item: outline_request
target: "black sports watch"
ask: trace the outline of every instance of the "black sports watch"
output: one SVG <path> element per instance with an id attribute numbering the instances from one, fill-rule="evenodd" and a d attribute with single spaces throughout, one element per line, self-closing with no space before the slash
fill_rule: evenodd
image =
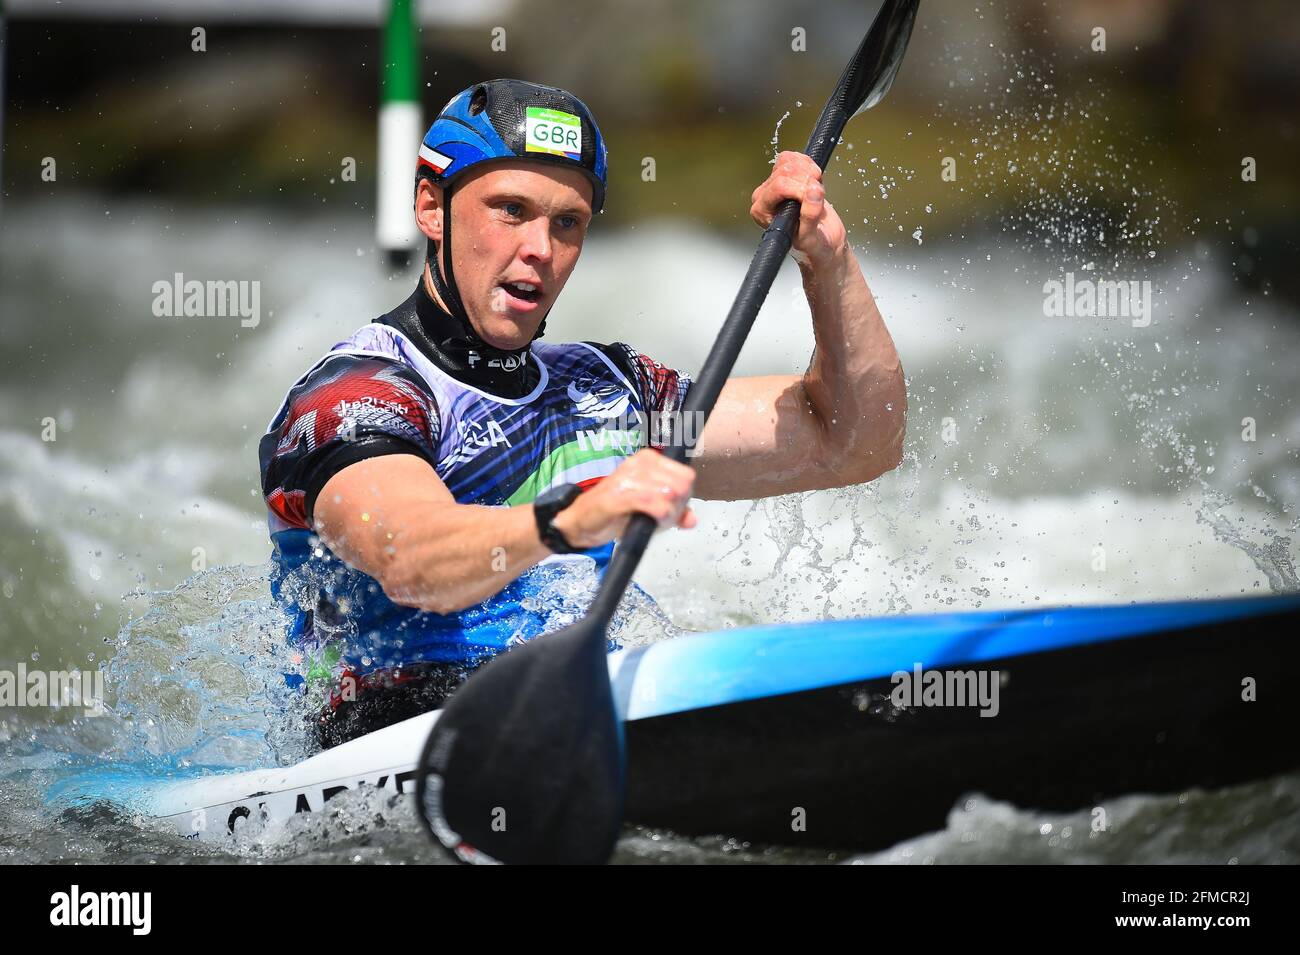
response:
<path id="1" fill-rule="evenodd" d="M 574 502 L 583 490 L 575 484 L 562 484 L 547 490 L 538 495 L 533 503 L 534 513 L 540 540 L 554 553 L 560 554 L 579 553 L 584 549 L 572 546 L 553 522 L 556 515 Z"/>

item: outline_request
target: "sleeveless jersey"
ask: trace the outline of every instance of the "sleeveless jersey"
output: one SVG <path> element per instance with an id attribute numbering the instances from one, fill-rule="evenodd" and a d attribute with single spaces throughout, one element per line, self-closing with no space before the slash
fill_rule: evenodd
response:
<path id="1" fill-rule="evenodd" d="M 378 454 L 413 453 L 427 460 L 459 503 L 502 506 L 531 503 L 539 493 L 562 483 L 589 485 L 607 475 L 658 432 L 656 419 L 679 411 L 690 379 L 621 343 L 605 346 L 585 342 L 529 346 L 541 376 L 531 392 L 518 398 L 499 397 L 450 377 L 396 326 L 372 322 L 337 344 L 293 386 L 260 442 L 259 452 L 272 546 L 271 592 L 290 615 L 290 636 L 307 654 L 316 677 L 347 670 L 357 675 L 419 662 L 474 664 L 510 646 L 575 621 L 586 609 L 612 552 L 612 543 L 577 555 L 552 555 L 481 604 L 444 616 L 391 602 L 376 580 L 335 557 L 311 529 L 311 508 L 322 485 L 344 465 Z"/>

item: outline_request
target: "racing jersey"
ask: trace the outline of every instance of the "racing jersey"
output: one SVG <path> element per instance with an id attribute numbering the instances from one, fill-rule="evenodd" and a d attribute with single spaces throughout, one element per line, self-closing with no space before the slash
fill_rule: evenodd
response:
<path id="1" fill-rule="evenodd" d="M 680 410 L 690 379 L 623 344 L 533 342 L 516 353 L 461 346 L 459 359 L 451 354 L 457 346 L 429 330 L 450 318 L 420 289 L 402 306 L 337 343 L 293 385 L 258 446 L 272 548 L 271 591 L 289 615 L 289 637 L 306 651 L 313 676 L 357 675 L 422 662 L 472 665 L 512 645 L 568 624 L 584 613 L 613 550 L 612 543 L 574 555 L 552 555 L 480 604 L 447 615 L 394 604 L 375 579 L 337 558 L 311 529 L 315 498 L 331 476 L 355 461 L 391 453 L 414 454 L 427 460 L 458 502 L 502 507 L 531 503 L 539 493 L 562 483 L 591 486 L 659 433 L 655 421 Z M 474 378 L 469 369 L 491 363 L 496 378 Z M 487 391 L 491 381 L 507 382 L 514 395 Z"/>

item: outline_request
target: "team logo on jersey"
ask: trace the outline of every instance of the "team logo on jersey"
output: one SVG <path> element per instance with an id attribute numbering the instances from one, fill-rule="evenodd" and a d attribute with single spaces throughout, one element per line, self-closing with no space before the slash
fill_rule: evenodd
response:
<path id="1" fill-rule="evenodd" d="M 488 368 L 500 368 L 506 371 L 514 371 L 523 366 L 523 359 L 514 355 L 508 355 L 503 358 L 490 358 L 487 363 Z M 468 364 L 472 367 L 476 366 L 478 362 L 482 361 L 482 357 L 476 350 L 469 350 L 467 356 Z"/>
<path id="2" fill-rule="evenodd" d="M 504 445 L 508 448 L 512 446 L 499 424 L 494 420 L 490 418 L 481 421 L 473 421 L 457 420 L 457 426 L 462 443 L 469 449 L 482 449 Z"/>
<path id="3" fill-rule="evenodd" d="M 603 418 L 615 418 L 626 414 L 630 396 L 627 391 L 616 384 L 599 384 L 590 378 L 581 378 L 569 383 L 567 391 L 568 396 L 574 403 L 576 413 L 584 417 Z"/>
<path id="4" fill-rule="evenodd" d="M 297 446 L 299 442 L 305 440 L 307 452 L 314 450 L 316 443 L 315 439 L 316 409 L 312 410 L 294 420 L 291 426 L 278 441 L 276 452 L 277 455 Z"/>
<path id="5" fill-rule="evenodd" d="M 638 430 L 631 430 L 612 428 L 574 432 L 579 450 L 585 453 L 615 451 L 630 456 L 642 447 L 642 432 Z"/>
<path id="6" fill-rule="evenodd" d="M 361 418 L 382 417 L 383 411 L 391 412 L 400 416 L 405 416 L 408 411 L 407 406 L 399 402 L 373 396 L 366 395 L 351 401 L 342 398 L 332 410 L 338 418 L 353 417 Z"/>

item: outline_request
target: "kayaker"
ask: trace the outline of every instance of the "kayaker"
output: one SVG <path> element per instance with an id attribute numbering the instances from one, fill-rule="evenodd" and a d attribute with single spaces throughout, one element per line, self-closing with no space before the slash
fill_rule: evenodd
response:
<path id="1" fill-rule="evenodd" d="M 455 96 L 437 117 L 419 148 L 414 215 L 428 242 L 422 280 L 407 300 L 335 345 L 293 385 L 259 445 L 259 455 L 273 551 L 272 593 L 290 615 L 290 636 L 303 661 L 292 684 L 328 683 L 332 688 L 316 729 L 325 747 L 439 705 L 474 666 L 518 642 L 557 628 L 579 615 L 631 514 L 648 512 L 664 527 L 695 527 L 689 499 L 745 499 L 865 483 L 898 465 L 907 399 L 898 356 L 812 159 L 785 151 L 752 197 L 751 217 L 764 227 L 787 197 L 803 203 L 794 250 L 813 317 L 816 346 L 805 374 L 731 378 L 701 435 L 678 416 L 691 379 L 623 342 L 543 343 L 546 319 L 576 265 L 589 227 L 606 199 L 606 147 L 590 110 L 566 90 L 500 78 L 476 84 Z M 657 453 L 666 419 L 691 441 L 693 469 Z"/>

